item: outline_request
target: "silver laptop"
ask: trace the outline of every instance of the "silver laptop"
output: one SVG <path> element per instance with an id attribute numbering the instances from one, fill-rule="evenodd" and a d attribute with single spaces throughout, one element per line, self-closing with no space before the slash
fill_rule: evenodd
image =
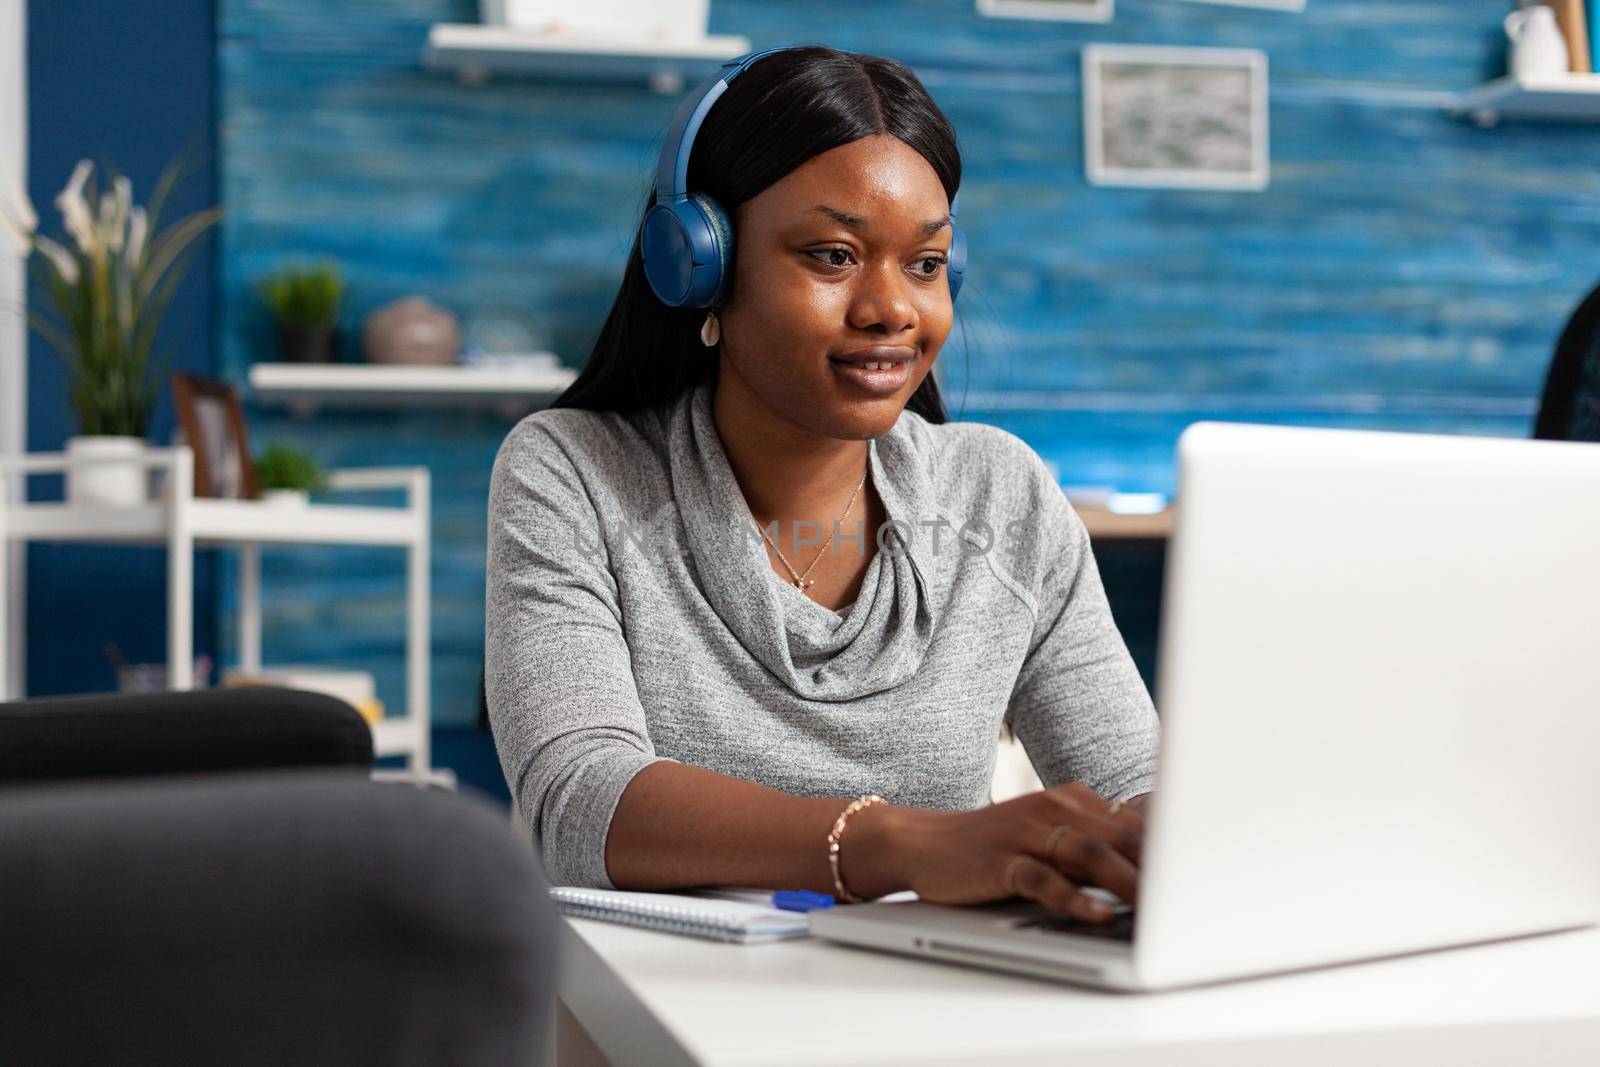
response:
<path id="1" fill-rule="evenodd" d="M 1600 919 L 1600 508 L 1600 444 L 1200 423 L 1181 436 L 1178 525 L 1168 551 L 1156 700 L 1164 726 L 1155 798 L 1148 819 L 1139 908 L 1098 929 L 1020 902 L 971 908 L 888 901 L 811 912 L 813 933 L 852 944 L 1120 989 L 1158 989 L 1421 951 L 1593 924 Z"/>

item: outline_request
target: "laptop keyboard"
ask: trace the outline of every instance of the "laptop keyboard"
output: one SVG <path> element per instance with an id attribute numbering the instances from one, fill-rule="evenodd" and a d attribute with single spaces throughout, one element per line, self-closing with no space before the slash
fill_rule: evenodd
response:
<path id="1" fill-rule="evenodd" d="M 1117 915 L 1112 919 L 1102 923 L 1083 922 L 1066 916 L 1051 914 L 1027 918 L 1016 922 L 1016 929 L 1030 928 L 1073 935 L 1128 942 L 1132 942 L 1134 930 L 1134 911 L 1128 910 Z"/>

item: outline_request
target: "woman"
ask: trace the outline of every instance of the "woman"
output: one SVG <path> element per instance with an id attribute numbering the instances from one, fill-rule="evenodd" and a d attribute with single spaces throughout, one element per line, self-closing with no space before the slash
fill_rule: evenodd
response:
<path id="1" fill-rule="evenodd" d="M 1085 886 L 1136 901 L 1143 804 L 1153 773 L 1158 723 L 1147 692 L 1113 623 L 1083 526 L 1039 457 L 1000 428 L 948 421 L 931 368 L 952 326 L 953 298 L 945 271 L 961 165 L 952 128 L 911 71 L 887 59 L 810 46 L 762 56 L 731 81 L 691 141 L 686 184 L 725 207 L 733 228 L 729 284 L 708 309 L 662 303 L 634 245 L 616 300 L 582 376 L 549 408 L 522 419 L 501 447 L 491 476 L 486 679 L 489 714 L 507 779 L 556 882 L 647 890 L 712 884 L 811 889 L 860 900 L 910 888 L 929 901 L 972 904 L 1020 895 L 1087 922 L 1109 919 L 1113 910 Z M 994 806 L 988 793 L 1001 726 L 1011 726 L 1050 788 Z"/>

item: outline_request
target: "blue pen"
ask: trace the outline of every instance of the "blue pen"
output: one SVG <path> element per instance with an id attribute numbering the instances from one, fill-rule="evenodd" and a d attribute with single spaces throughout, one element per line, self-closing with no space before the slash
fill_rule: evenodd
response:
<path id="1" fill-rule="evenodd" d="M 816 909 L 832 907 L 837 903 L 832 896 L 803 890 L 782 890 L 773 892 L 772 899 L 773 906 L 780 909 L 803 912 Z"/>

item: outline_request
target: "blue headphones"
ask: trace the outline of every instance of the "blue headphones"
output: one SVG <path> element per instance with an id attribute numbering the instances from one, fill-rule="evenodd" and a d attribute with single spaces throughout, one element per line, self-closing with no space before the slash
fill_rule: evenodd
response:
<path id="1" fill-rule="evenodd" d="M 648 284 L 662 302 L 671 307 L 711 307 L 721 302 L 731 281 L 734 240 L 731 222 L 722 207 L 708 194 L 687 192 L 687 172 L 694 139 L 708 112 L 726 90 L 730 82 L 759 59 L 795 46 L 782 46 L 753 52 L 726 62 L 718 73 L 690 94 L 679 107 L 665 137 L 657 168 L 655 200 L 647 212 L 641 227 L 641 255 Z M 952 231 L 946 269 L 952 301 L 961 287 L 966 261 L 966 240 L 954 221 L 958 196 L 951 200 Z"/>

